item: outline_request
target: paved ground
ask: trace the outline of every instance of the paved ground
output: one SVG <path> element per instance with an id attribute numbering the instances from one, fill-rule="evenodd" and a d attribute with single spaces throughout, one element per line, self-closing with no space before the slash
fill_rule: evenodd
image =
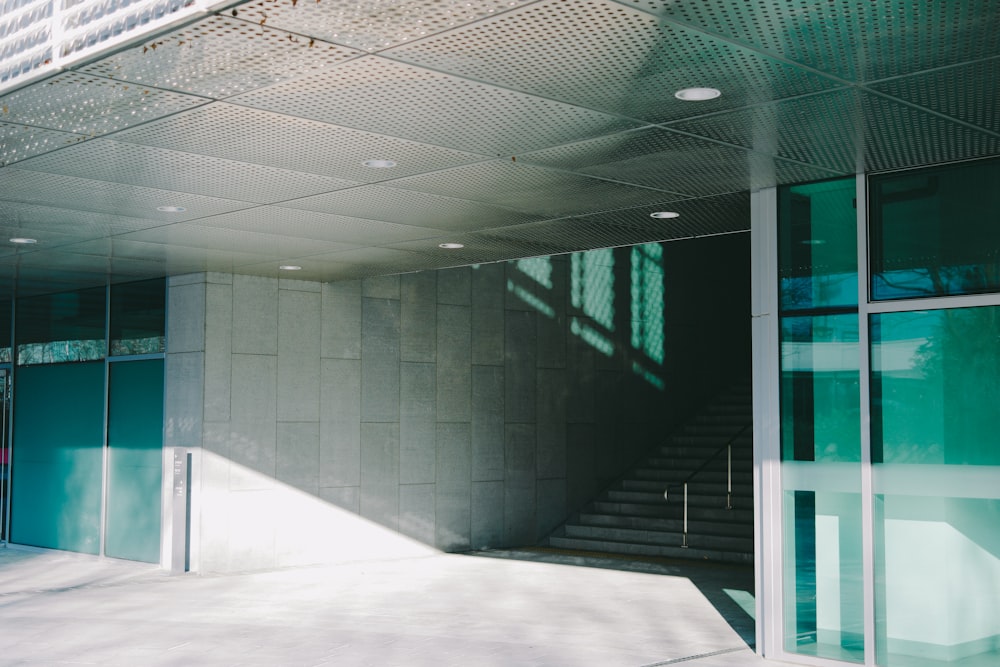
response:
<path id="1" fill-rule="evenodd" d="M 461 555 L 439 554 L 425 557 L 219 576 L 171 575 L 141 564 L 15 547 L 0 550 L 0 665 L 187 665 L 487 666 L 653 667 L 680 663 L 686 667 L 738 667 L 761 664 L 746 643 L 752 642 L 753 621 L 740 606 L 752 591 L 752 572 L 746 568 L 629 561 L 538 550 Z"/>

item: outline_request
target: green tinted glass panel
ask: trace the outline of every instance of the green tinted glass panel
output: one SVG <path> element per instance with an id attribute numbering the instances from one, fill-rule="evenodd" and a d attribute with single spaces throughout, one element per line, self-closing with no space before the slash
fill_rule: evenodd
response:
<path id="1" fill-rule="evenodd" d="M 108 487 L 105 552 L 108 556 L 148 562 L 159 562 L 162 470 L 163 391 L 163 360 L 154 360 L 113 363 L 109 365 L 108 443 Z"/>
<path id="2" fill-rule="evenodd" d="M 15 378 L 14 431 L 12 457 L 11 541 L 15 543 L 95 554 L 99 551 L 102 475 L 102 451 L 104 436 L 104 362 L 26 367 L 19 368 Z"/>
<path id="3" fill-rule="evenodd" d="M 860 494 L 803 490 L 784 492 L 784 597 L 784 644 L 788 652 L 855 662 L 864 662 L 863 595 L 861 553 L 862 539 Z"/>
<path id="4" fill-rule="evenodd" d="M 872 432 L 872 458 L 874 462 L 925 464 L 1000 465 L 1000 342 L 1000 307 L 967 308 L 872 315 L 871 329 L 872 357 L 871 414 Z"/>
<path id="5" fill-rule="evenodd" d="M 112 356 L 158 353 L 164 351 L 165 311 L 165 281 L 161 279 L 113 285 L 110 290 L 110 352 Z"/>
<path id="6" fill-rule="evenodd" d="M 10 300 L 0 300 L 0 362 L 12 362 L 11 328 L 12 304 Z"/>
<path id="7" fill-rule="evenodd" d="M 1000 291 L 1000 225 L 996 222 L 1000 206 L 1000 160 L 989 160 L 873 177 L 869 180 L 870 204 L 871 293 L 874 300 L 977 293 Z"/>
<path id="8" fill-rule="evenodd" d="M 782 459 L 801 461 L 860 461 L 860 418 L 858 316 L 854 314 L 808 317 L 786 317 L 781 319 L 781 421 Z"/>
<path id="9" fill-rule="evenodd" d="M 966 498 L 881 494 L 875 498 L 875 598 L 877 663 L 887 667 L 934 667 L 946 665 L 981 667 L 1000 665 L 1000 501 L 996 498 Z"/>
<path id="10" fill-rule="evenodd" d="M 21 365 L 42 364 L 103 359 L 106 352 L 105 335 L 106 305 L 106 289 L 102 287 L 69 292 L 18 299 L 15 338 L 17 349 L 17 363 Z"/>
<path id="11" fill-rule="evenodd" d="M 833 307 L 856 306 L 858 297 L 857 266 L 857 212 L 855 207 L 856 189 L 855 178 L 783 187 L 779 191 L 779 301 L 782 311 L 789 311 Z"/>

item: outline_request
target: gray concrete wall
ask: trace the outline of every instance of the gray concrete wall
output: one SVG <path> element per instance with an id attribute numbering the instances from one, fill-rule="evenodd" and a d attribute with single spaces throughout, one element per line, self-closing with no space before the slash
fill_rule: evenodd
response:
<path id="1" fill-rule="evenodd" d="M 326 284 L 212 273 L 170 279 L 167 370 L 167 446 L 191 448 L 193 455 L 191 569 L 217 571 L 257 569 L 416 551 L 430 547 L 448 551 L 535 544 L 656 441 L 694 401 L 679 373 L 689 362 L 654 363 L 631 343 L 629 248 L 602 254 L 588 271 L 604 281 L 582 289 L 584 264 L 567 256 Z M 696 322 L 673 321 L 668 287 L 665 342 L 688 358 L 715 354 L 702 343 L 716 341 Z M 684 289 L 685 317 L 712 318 L 720 303 L 691 294 L 716 288 L 705 284 Z M 636 363 L 655 374 L 655 381 L 636 373 Z M 723 377 L 699 379 L 700 385 L 724 383 Z M 654 268 L 650 280 L 662 282 L 663 268 Z M 697 303 L 712 305 L 699 316 Z M 735 323 L 743 314 L 726 313 Z"/>

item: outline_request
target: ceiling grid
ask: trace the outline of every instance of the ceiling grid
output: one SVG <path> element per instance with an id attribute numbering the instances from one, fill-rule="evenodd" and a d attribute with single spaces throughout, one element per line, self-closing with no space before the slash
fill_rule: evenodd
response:
<path id="1" fill-rule="evenodd" d="M 252 0 L 172 26 L 45 75 L 45 29 L 24 28 L 34 39 L 14 62 L 39 73 L 0 94 L 0 226 L 5 234 L 39 241 L 23 248 L 0 241 L 0 290 L 29 293 L 206 269 L 284 277 L 279 265 L 300 264 L 297 279 L 335 280 L 748 230 L 748 192 L 773 185 L 1000 155 L 1000 14 L 994 0 L 947 3 L 934 0 L 791 0 L 778 4 L 736 0 Z M 705 102 L 682 101 L 673 94 L 687 87 L 713 87 L 722 94 Z M 655 211 L 676 211 L 677 218 L 651 219 Z M 457 251 L 439 248 L 443 242 L 464 244 Z"/>

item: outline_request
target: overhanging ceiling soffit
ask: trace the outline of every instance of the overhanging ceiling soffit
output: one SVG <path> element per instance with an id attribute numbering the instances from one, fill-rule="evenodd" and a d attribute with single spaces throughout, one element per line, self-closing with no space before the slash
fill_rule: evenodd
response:
<path id="1" fill-rule="evenodd" d="M 747 2 L 743 0 L 271 0 L 211 5 L 194 0 L 140 0 L 148 14 L 121 22 L 111 1 L 9 0 L 0 32 L 0 291 L 37 292 L 204 270 L 321 280 L 345 279 L 646 242 L 744 231 L 749 227 L 748 193 L 763 187 L 1000 154 L 1000 4 L 994 1 L 944 2 L 933 0 Z M 681 101 L 674 93 L 688 87 L 716 87 L 722 96 L 701 102 Z M 47 46 L 55 19 L 63 20 L 66 45 Z M 38 241 L 22 247 L 4 242 L 15 236 Z M 649 217 L 658 210 L 681 214 L 668 220 Z M 281 265 L 301 266 L 293 275 L 279 270 Z M 390 167 L 367 166 L 371 160 L 394 162 Z"/>

